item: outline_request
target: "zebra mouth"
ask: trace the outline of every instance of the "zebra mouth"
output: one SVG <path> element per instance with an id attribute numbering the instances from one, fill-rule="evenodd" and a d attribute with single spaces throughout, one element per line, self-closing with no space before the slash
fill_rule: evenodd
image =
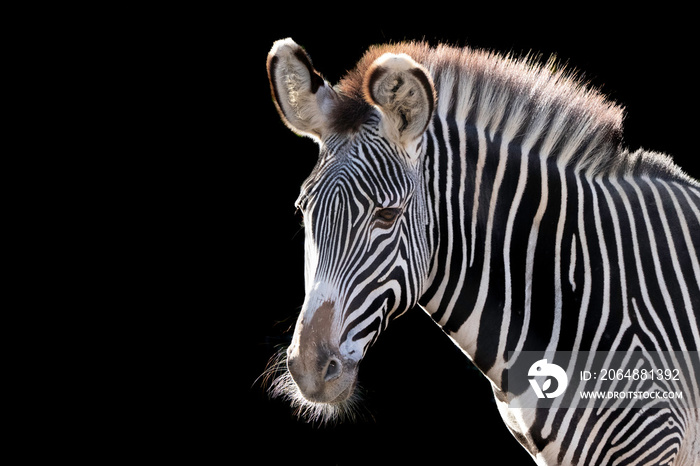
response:
<path id="1" fill-rule="evenodd" d="M 326 403 L 330 404 L 338 404 L 343 403 L 352 397 L 355 390 L 356 383 L 356 379 L 354 379 L 347 388 L 340 392 L 337 397 Z"/>
<path id="2" fill-rule="evenodd" d="M 331 399 L 323 401 L 318 397 L 304 395 L 295 382 L 290 372 L 284 369 L 275 379 L 272 383 L 269 392 L 272 397 L 277 397 L 287 400 L 290 404 L 294 412 L 299 418 L 308 422 L 321 424 L 355 420 L 361 416 L 361 391 L 358 387 L 356 378 L 354 376 L 347 386 Z"/>
<path id="3" fill-rule="evenodd" d="M 356 372 L 352 371 L 327 384 L 316 391 L 311 392 L 303 389 L 295 380 L 296 387 L 302 397 L 309 402 L 334 405 L 335 404 L 341 404 L 351 398 L 355 390 L 356 382 Z"/>

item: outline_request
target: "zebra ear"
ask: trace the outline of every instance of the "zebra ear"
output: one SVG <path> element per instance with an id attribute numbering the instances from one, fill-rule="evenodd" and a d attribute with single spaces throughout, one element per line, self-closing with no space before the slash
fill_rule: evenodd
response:
<path id="1" fill-rule="evenodd" d="M 383 127 L 387 137 L 404 146 L 421 136 L 427 128 L 432 118 L 436 99 L 436 94 L 433 82 L 428 71 L 406 54 L 398 54 L 386 53 L 377 59 L 369 68 L 364 78 L 364 94 L 367 101 L 378 108 L 383 116 Z"/>
<path id="2" fill-rule="evenodd" d="M 320 139 L 329 126 L 328 117 L 334 105 L 336 94 L 332 88 L 313 67 L 310 58 L 303 49 L 290 38 L 275 42 L 268 55 L 267 62 L 267 71 L 273 97 L 277 108 L 283 120 L 291 130 L 299 134 L 311 136 Z"/>

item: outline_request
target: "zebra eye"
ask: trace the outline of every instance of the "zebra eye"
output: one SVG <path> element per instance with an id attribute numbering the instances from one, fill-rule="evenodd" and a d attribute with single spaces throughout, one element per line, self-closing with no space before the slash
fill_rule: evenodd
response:
<path id="1" fill-rule="evenodd" d="M 402 209 L 396 208 L 383 208 L 376 211 L 375 216 L 375 220 L 385 223 L 393 223 L 400 214 Z"/>

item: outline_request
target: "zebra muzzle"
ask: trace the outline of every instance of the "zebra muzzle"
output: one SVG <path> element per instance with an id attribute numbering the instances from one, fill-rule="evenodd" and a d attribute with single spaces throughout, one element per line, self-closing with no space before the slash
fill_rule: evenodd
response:
<path id="1" fill-rule="evenodd" d="M 333 302 L 324 302 L 313 314 L 308 320 L 301 315 L 296 329 L 292 344 L 288 349 L 287 367 L 298 389 L 306 400 L 319 403 L 336 403 L 344 401 L 352 394 L 355 385 L 357 369 L 357 362 L 353 360 L 342 356 L 337 344 L 332 325 L 334 309 Z"/>
<path id="2" fill-rule="evenodd" d="M 329 355 L 327 356 L 320 356 L 318 360 L 312 364 L 311 371 L 306 364 L 297 357 L 289 357 L 287 361 L 287 367 L 298 389 L 306 400 L 318 403 L 339 403 L 350 397 L 354 389 L 356 377 L 356 372 L 353 367 L 348 367 L 336 356 Z"/>

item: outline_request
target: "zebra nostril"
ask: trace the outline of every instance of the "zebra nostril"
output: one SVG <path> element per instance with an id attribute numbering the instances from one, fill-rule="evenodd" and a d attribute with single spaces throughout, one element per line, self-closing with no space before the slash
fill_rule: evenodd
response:
<path id="1" fill-rule="evenodd" d="M 336 358 L 331 358 L 327 364 L 324 376 L 324 380 L 327 382 L 331 381 L 337 378 L 341 375 L 342 371 L 342 365 L 339 360 L 335 359 Z"/>

